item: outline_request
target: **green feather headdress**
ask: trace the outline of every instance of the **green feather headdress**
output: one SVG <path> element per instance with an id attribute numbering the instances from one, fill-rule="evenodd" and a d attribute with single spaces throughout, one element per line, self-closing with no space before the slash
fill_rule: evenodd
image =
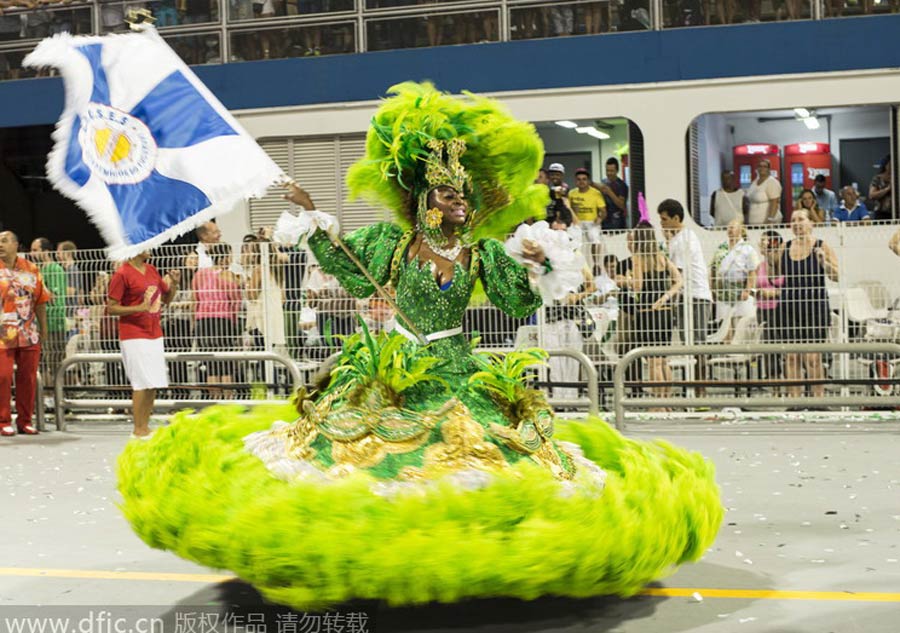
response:
<path id="1" fill-rule="evenodd" d="M 465 238 L 472 241 L 485 237 L 502 237 L 523 220 L 541 216 L 545 208 L 546 188 L 532 184 L 543 160 L 543 143 L 532 125 L 515 119 L 500 102 L 467 93 L 458 98 L 440 92 L 430 83 L 405 82 L 389 88 L 387 98 L 374 115 L 367 136 L 365 157 L 349 168 L 347 180 L 352 198 L 362 197 L 371 203 L 391 209 L 397 222 L 406 228 L 415 227 L 421 199 L 442 179 L 452 186 L 462 187 L 469 201 L 470 213 Z"/>

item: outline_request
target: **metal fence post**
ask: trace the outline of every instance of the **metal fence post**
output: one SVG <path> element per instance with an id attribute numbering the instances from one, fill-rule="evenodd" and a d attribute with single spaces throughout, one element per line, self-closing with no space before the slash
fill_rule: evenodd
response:
<path id="1" fill-rule="evenodd" d="M 46 429 L 45 419 L 45 412 L 43 383 L 43 379 L 40 371 L 38 371 L 36 377 L 35 413 L 38 430 L 42 432 Z"/>

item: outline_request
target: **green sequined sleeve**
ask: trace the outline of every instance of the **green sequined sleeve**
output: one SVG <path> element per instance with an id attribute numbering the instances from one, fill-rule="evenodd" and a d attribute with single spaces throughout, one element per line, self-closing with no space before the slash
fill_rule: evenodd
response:
<path id="1" fill-rule="evenodd" d="M 526 269 L 506 254 L 503 244 L 495 239 L 485 239 L 480 241 L 477 249 L 478 255 L 479 275 L 488 298 L 497 308 L 514 317 L 526 317 L 532 315 L 542 303 L 540 296 L 532 290 Z"/>
<path id="2" fill-rule="evenodd" d="M 387 223 L 377 223 L 359 229 L 343 236 L 343 240 L 350 250 L 365 266 L 378 283 L 384 285 L 389 280 L 391 259 L 396 246 L 404 231 L 395 225 Z M 309 246 L 324 271 L 335 276 L 344 288 L 354 297 L 363 298 L 372 295 L 376 290 L 343 250 L 333 244 L 325 232 L 319 230 L 308 239 Z"/>

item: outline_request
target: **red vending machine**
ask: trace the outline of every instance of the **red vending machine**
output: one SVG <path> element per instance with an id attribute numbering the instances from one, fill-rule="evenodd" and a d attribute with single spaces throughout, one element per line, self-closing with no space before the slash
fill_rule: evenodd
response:
<path id="1" fill-rule="evenodd" d="M 832 178 L 830 145 L 826 143 L 799 143 L 785 146 L 784 150 L 785 170 L 787 177 L 783 183 L 784 191 L 783 211 L 785 222 L 789 221 L 791 212 L 794 208 L 802 190 L 813 188 L 815 176 L 824 175 L 826 188 L 832 189 Z"/>
<path id="2" fill-rule="evenodd" d="M 780 151 L 778 145 L 766 144 L 746 144 L 733 147 L 733 171 L 740 187 L 747 190 L 756 177 L 756 166 L 762 159 L 766 159 L 770 162 L 771 175 L 780 180 Z"/>

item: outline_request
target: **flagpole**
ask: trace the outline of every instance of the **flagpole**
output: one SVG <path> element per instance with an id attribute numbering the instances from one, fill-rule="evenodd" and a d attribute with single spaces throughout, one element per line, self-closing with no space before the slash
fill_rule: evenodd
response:
<path id="1" fill-rule="evenodd" d="M 329 238 L 334 245 L 340 248 L 357 267 L 374 287 L 378 293 L 391 307 L 395 312 L 399 318 L 403 320 L 408 330 L 413 333 L 422 345 L 429 343 L 424 334 L 400 308 L 394 299 L 387 290 L 380 284 L 375 279 L 367 269 L 340 238 L 329 235 Z"/>
<path id="2" fill-rule="evenodd" d="M 385 287 L 381 285 L 339 236 L 333 236 L 326 231 L 326 234 L 333 245 L 341 249 L 344 253 L 372 285 L 376 291 L 389 305 L 400 319 L 404 322 L 405 326 L 419 341 L 423 345 L 428 343 L 426 336 L 416 325 L 401 309 Z M 295 187 L 306 193 L 295 181 L 285 175 L 282 186 L 289 187 Z M 297 203 L 286 195 L 285 198 L 292 202 Z M 305 205 L 298 205 L 305 210 Z"/>

